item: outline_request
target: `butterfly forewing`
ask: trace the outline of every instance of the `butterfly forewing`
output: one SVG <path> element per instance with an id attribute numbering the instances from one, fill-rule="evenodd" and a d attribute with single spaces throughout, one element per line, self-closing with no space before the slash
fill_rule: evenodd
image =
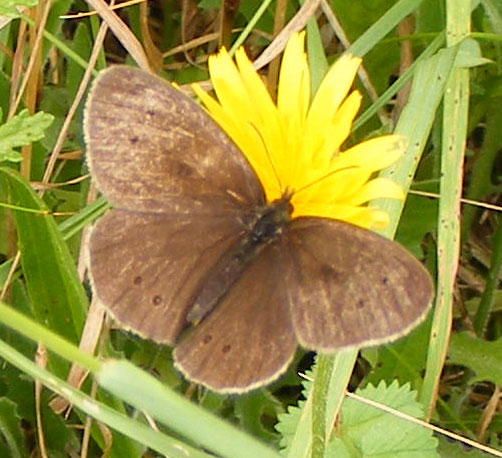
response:
<path id="1" fill-rule="evenodd" d="M 186 324 L 185 318 L 202 280 L 224 251 L 242 235 L 242 220 L 251 209 L 264 204 L 263 189 L 243 155 L 205 112 L 177 90 L 163 80 L 140 70 L 126 67 L 113 67 L 100 74 L 93 85 L 85 110 L 85 128 L 88 161 L 93 178 L 100 190 L 115 208 L 97 223 L 90 236 L 88 245 L 89 269 L 95 292 L 102 304 L 108 308 L 121 324 L 159 342 L 173 343 Z"/>
<path id="2" fill-rule="evenodd" d="M 423 318 L 432 301 L 433 287 L 429 274 L 419 262 L 398 244 L 371 232 L 344 222 L 330 219 L 302 217 L 293 221 L 285 228 L 281 243 L 289 258 L 284 267 L 285 285 L 289 299 L 292 320 L 298 340 L 306 348 L 330 351 L 344 347 L 367 346 L 390 341 L 406 333 Z"/>
<path id="3" fill-rule="evenodd" d="M 244 205 L 263 204 L 263 190 L 252 169 L 242 154 L 207 114 L 179 91 L 160 78 L 137 69 L 119 66 L 110 68 L 99 75 L 94 84 L 87 102 L 84 121 L 88 160 L 92 175 L 100 190 L 114 207 L 144 212 L 213 214 L 239 210 Z"/>

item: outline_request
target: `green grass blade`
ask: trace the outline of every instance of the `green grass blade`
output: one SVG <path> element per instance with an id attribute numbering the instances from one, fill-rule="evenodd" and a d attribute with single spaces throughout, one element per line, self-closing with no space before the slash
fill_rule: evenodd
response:
<path id="1" fill-rule="evenodd" d="M 78 390 L 39 366 L 4 342 L 0 340 L 0 356 L 5 360 L 33 378 L 39 380 L 47 387 L 70 401 L 76 408 L 111 427 L 160 453 L 173 458 L 200 457 L 209 457 L 206 453 L 201 452 L 179 441 L 148 427 L 144 424 L 132 419 L 84 394 L 82 391 Z"/>
<path id="2" fill-rule="evenodd" d="M 460 246 L 460 201 L 462 190 L 463 165 L 466 142 L 469 95 L 469 68 L 454 68 L 449 77 L 444 97 L 442 153 L 440 186 L 441 192 L 438 227 L 438 291 L 431 332 L 431 337 L 424 381 L 420 394 L 420 400 L 426 408 L 427 418 L 431 417 L 436 401 L 439 383 L 447 351 L 452 319 L 453 293 L 457 270 Z M 469 33 L 470 27 L 471 2 L 467 0 L 448 0 L 447 5 L 447 45 L 452 49 L 456 49 L 464 37 Z"/>
<path id="3" fill-rule="evenodd" d="M 361 36 L 349 47 L 348 52 L 357 56 L 362 57 L 369 51 L 383 38 L 393 29 L 397 26 L 397 24 L 416 9 L 423 0 L 400 0 L 395 4 Z"/>
<path id="4" fill-rule="evenodd" d="M 52 216 L 47 214 L 37 214 L 21 211 L 14 211 L 13 215 L 17 230 L 18 244 L 21 255 L 23 273 L 29 295 L 33 305 L 34 315 L 40 323 L 46 323 L 48 327 L 65 337 L 70 341 L 77 342 L 84 324 L 87 306 L 87 298 L 75 267 L 75 262 L 70 253 Z M 23 177 L 14 170 L 7 168 L 0 168 L 0 180 L 6 185 L 11 204 L 42 211 L 47 211 L 45 204 L 35 193 Z"/>
<path id="5" fill-rule="evenodd" d="M 280 458 L 279 454 L 249 435 L 240 431 L 233 426 L 192 403 L 179 394 L 169 389 L 159 381 L 127 361 L 110 361 L 103 364 L 98 374 L 98 381 L 100 386 L 140 410 L 146 411 L 149 415 L 185 436 L 222 456 L 230 458 Z"/>

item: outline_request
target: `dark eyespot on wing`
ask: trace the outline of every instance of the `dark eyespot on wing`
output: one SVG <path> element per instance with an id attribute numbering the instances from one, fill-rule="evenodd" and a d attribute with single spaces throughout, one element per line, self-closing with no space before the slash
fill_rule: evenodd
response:
<path id="1" fill-rule="evenodd" d="M 208 344 L 212 340 L 212 336 L 209 334 L 203 337 L 203 342 L 204 344 Z"/>
<path id="2" fill-rule="evenodd" d="M 325 264 L 321 266 L 320 267 L 320 272 L 325 282 L 341 281 L 341 282 L 345 281 L 344 274 L 343 270 L 335 268 L 334 266 Z"/>
<path id="3" fill-rule="evenodd" d="M 174 171 L 173 169 L 173 174 L 174 174 L 180 177 L 186 177 L 193 176 L 195 173 L 195 169 L 194 171 L 193 167 L 186 163 L 181 161 L 179 161 L 176 165 Z"/>

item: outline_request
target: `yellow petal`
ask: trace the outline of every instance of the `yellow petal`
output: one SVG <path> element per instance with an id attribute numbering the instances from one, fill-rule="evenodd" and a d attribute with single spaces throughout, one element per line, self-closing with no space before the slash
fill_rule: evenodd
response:
<path id="1" fill-rule="evenodd" d="M 347 94 L 353 82 L 356 73 L 362 59 L 346 54 L 339 58 L 332 66 L 324 78 L 313 100 L 307 117 L 306 132 L 307 139 L 311 144 L 307 147 L 313 152 L 317 151 L 319 147 L 319 140 L 324 137 L 323 130 L 326 123 L 331 123 L 340 105 Z"/>
<path id="2" fill-rule="evenodd" d="M 304 41 L 305 33 L 303 32 L 291 36 L 286 46 L 282 61 L 278 87 L 278 91 L 277 104 L 279 112 L 285 117 L 292 126 L 302 127 L 309 106 L 310 98 L 310 75 L 306 55 L 304 51 Z"/>
<path id="3" fill-rule="evenodd" d="M 347 219 L 347 221 L 355 225 L 366 228 L 371 229 L 380 229 L 384 228 L 388 225 L 389 221 L 389 217 L 387 212 L 373 208 L 363 207 L 359 207 L 362 211 L 355 215 Z"/>
<path id="4" fill-rule="evenodd" d="M 244 120 L 252 116 L 253 108 L 240 74 L 227 51 L 223 47 L 218 54 L 209 57 L 208 65 L 214 90 L 223 109 L 231 113 L 239 119 Z"/>
<path id="5" fill-rule="evenodd" d="M 329 130 L 326 135 L 327 139 L 326 144 L 330 146 L 332 154 L 337 152 L 342 144 L 347 138 L 349 136 L 353 121 L 360 108 L 362 97 L 359 91 L 353 91 L 342 104 L 335 116 Z"/>
<path id="6" fill-rule="evenodd" d="M 325 124 L 324 142 L 314 154 L 310 153 L 312 157 L 312 166 L 320 168 L 326 168 L 338 153 L 341 145 L 347 138 L 350 133 L 353 120 L 359 110 L 362 98 L 358 91 L 353 91 L 342 104 L 334 117 L 333 122 Z"/>
<path id="7" fill-rule="evenodd" d="M 405 195 L 401 187 L 393 181 L 383 177 L 378 177 L 367 182 L 356 192 L 349 198 L 344 200 L 348 203 L 357 206 L 364 204 L 372 200 L 380 198 L 388 198 L 404 200 Z"/>
<path id="8" fill-rule="evenodd" d="M 397 135 L 388 135 L 377 137 L 360 143 L 345 151 L 335 158 L 332 165 L 339 167 L 343 165 L 344 167 L 356 165 L 366 167 L 370 170 L 375 171 L 381 170 L 395 163 L 402 155 L 406 148 L 406 142 L 404 137 Z"/>

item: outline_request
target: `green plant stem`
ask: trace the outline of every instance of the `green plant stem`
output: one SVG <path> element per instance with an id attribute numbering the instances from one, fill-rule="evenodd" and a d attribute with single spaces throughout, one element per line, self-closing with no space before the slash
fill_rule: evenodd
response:
<path id="1" fill-rule="evenodd" d="M 334 360 L 332 356 L 322 354 L 317 355 L 317 362 L 315 370 L 315 376 L 313 384 L 312 395 L 313 402 L 312 406 L 312 458 L 324 458 L 326 443 L 328 438 L 327 434 L 326 419 L 326 405 L 328 397 L 328 389 L 330 380 L 334 365 Z"/>
<path id="2" fill-rule="evenodd" d="M 80 350 L 74 345 L 33 320 L 18 312 L 0 301 L 0 322 L 15 330 L 29 339 L 35 339 L 52 351 L 68 361 L 74 362 L 94 373 L 99 370 L 101 363 L 94 357 Z"/>
<path id="3" fill-rule="evenodd" d="M 247 434 L 238 430 L 232 425 L 190 402 L 179 394 L 169 389 L 156 379 L 127 361 L 126 360 L 104 362 L 98 374 L 98 383 L 105 389 L 139 410 L 145 411 L 154 418 L 167 425 L 172 429 L 222 456 L 230 458 L 280 458 L 279 454 L 264 444 Z"/>
<path id="4" fill-rule="evenodd" d="M 34 379 L 40 380 L 45 386 L 66 399 L 73 405 L 82 411 L 122 433 L 136 440 L 158 452 L 173 458 L 183 458 L 190 457 L 197 458 L 210 457 L 205 453 L 201 452 L 179 441 L 152 429 L 139 421 L 133 420 L 121 413 L 99 402 L 83 393 L 33 362 L 4 342 L 0 339 L 0 357 Z"/>
<path id="5" fill-rule="evenodd" d="M 389 102 L 399 91 L 405 84 L 413 78 L 416 73 L 418 66 L 433 55 L 443 46 L 445 39 L 445 34 L 441 32 L 429 45 L 413 62 L 407 70 L 402 74 L 399 77 L 366 111 L 354 122 L 352 131 L 355 131 L 362 126 L 381 109 L 386 106 Z"/>
<path id="6" fill-rule="evenodd" d="M 100 385 L 107 390 L 140 410 L 143 410 L 166 425 L 205 447 L 229 458 L 249 458 L 259 456 L 265 458 L 280 458 L 276 452 L 255 439 L 212 414 L 193 404 L 182 396 L 169 389 L 153 377 L 125 361 L 116 361 L 100 362 L 95 358 L 81 351 L 75 346 L 29 318 L 0 302 L 0 322 L 29 338 L 40 342 L 50 350 L 69 361 L 73 361 L 97 375 Z M 61 388 L 67 385 L 48 371 L 37 372 L 32 362 L 1 341 L 0 355 L 31 376 L 40 379 L 42 383 L 73 402 L 66 391 Z M 100 413 L 100 409 L 81 409 L 94 417 L 101 419 L 94 412 Z M 79 394 L 77 389 L 74 394 Z M 116 427 L 113 422 L 112 427 Z"/>
<path id="7" fill-rule="evenodd" d="M 270 4 L 271 4 L 271 0 L 263 0 L 262 3 L 244 29 L 234 43 L 229 52 L 230 55 L 233 55 L 238 48 L 239 48 L 253 30 L 256 24 L 265 12 Z"/>
<path id="8" fill-rule="evenodd" d="M 484 290 L 477 310 L 473 322 L 475 331 L 478 336 L 483 336 L 484 331 L 488 322 L 489 317 L 493 307 L 494 297 L 502 267 L 502 219 L 500 215 L 498 215 L 498 223 L 496 231 L 492 240 L 492 252 L 490 269 L 487 278 Z"/>
<path id="9" fill-rule="evenodd" d="M 400 0 L 390 7 L 384 15 L 379 19 L 362 35 L 352 44 L 348 50 L 348 52 L 354 55 L 362 57 L 368 52 L 383 38 L 400 22 L 407 16 L 415 11 L 423 0 Z"/>

